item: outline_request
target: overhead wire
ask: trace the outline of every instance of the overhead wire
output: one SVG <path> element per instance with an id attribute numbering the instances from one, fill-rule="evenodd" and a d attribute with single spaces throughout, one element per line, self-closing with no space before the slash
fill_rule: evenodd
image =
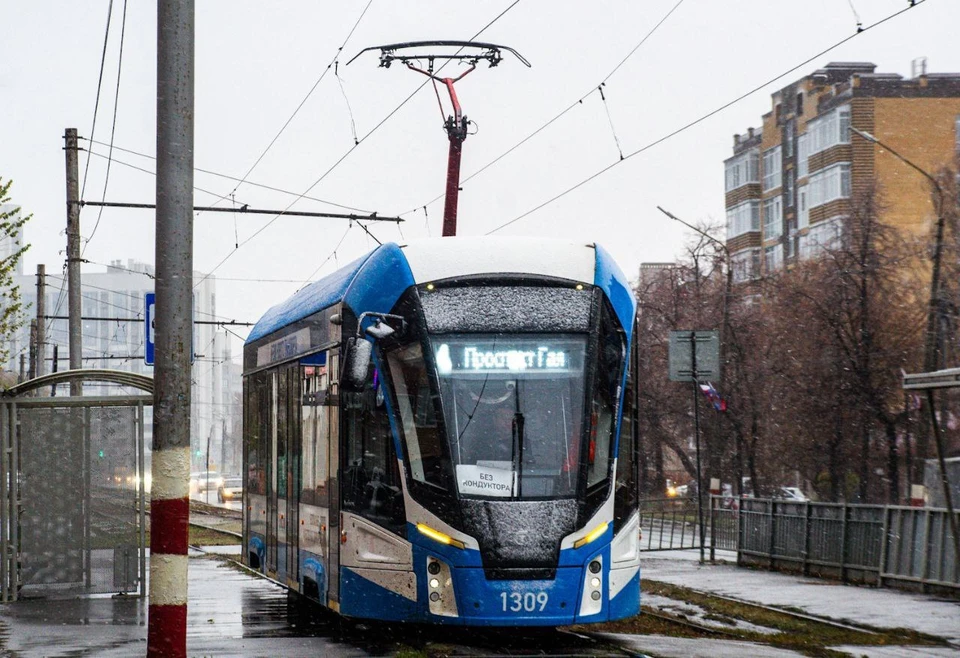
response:
<path id="1" fill-rule="evenodd" d="M 127 12 L 127 0 L 124 0 L 121 24 L 121 31 L 118 58 L 118 64 L 115 89 L 115 94 L 110 136 L 110 141 L 101 202 L 105 201 L 108 187 L 117 119 L 123 56 L 123 50 L 125 35 L 125 27 Z M 96 233 L 102 218 L 104 207 L 100 206 L 95 224 L 90 236 L 86 238 L 81 256 L 85 253 L 87 247 Z M 89 154 L 86 162 L 89 162 Z"/>
<path id="2" fill-rule="evenodd" d="M 91 137 L 95 137 L 95 131 L 101 91 L 109 38 L 110 27 L 112 20 L 112 14 L 113 0 L 109 0 L 107 18 L 99 72 L 97 88 L 91 129 L 90 133 Z M 81 190 L 81 198 L 83 197 L 87 182 L 90 160 L 88 155 L 84 171 L 83 184 Z"/>
<path id="3" fill-rule="evenodd" d="M 641 39 L 599 83 L 593 86 L 585 93 L 535 130 L 495 158 L 461 180 L 461 184 L 465 183 L 479 175 L 501 160 L 508 156 L 585 101 L 600 89 L 657 31 L 684 2 L 684 0 L 679 0 Z M 444 198 L 446 193 L 441 193 L 423 205 L 400 214 L 402 216 L 414 212 L 422 207 L 425 213 L 428 206 Z"/>
<path id="4" fill-rule="evenodd" d="M 234 188 L 231 194 L 236 192 L 272 148 L 283 133 L 287 128 L 334 65 L 343 49 L 356 30 L 372 4 L 372 0 L 369 0 L 329 63 L 293 112 L 267 146 L 257 158 Z"/>
<path id="5" fill-rule="evenodd" d="M 215 272 L 242 247 L 258 236 L 275 222 L 280 216 L 308 194 L 342 163 L 352 153 L 371 136 L 375 133 L 415 96 L 430 80 L 425 80 L 355 144 L 350 148 L 300 195 L 288 204 L 286 208 L 268 221 L 250 236 L 241 242 L 239 246 L 230 252 L 214 267 L 210 270 L 207 276 L 211 275 Z M 470 40 L 476 38 L 495 23 L 520 2 L 520 0 L 515 0 L 476 33 Z M 356 223 L 363 227 L 362 223 L 358 221 Z"/>
<path id="6" fill-rule="evenodd" d="M 90 134 L 92 139 L 95 135 L 96 123 L 99 110 L 99 104 L 108 47 L 110 28 L 112 21 L 112 14 L 113 0 L 109 0 L 108 7 L 108 11 L 101 57 L 95 101 Z M 83 198 L 87 182 L 90 163 L 90 153 L 88 152 L 84 169 L 83 181 L 81 189 L 81 198 Z M 63 302 L 63 295 L 58 298 L 58 303 L 54 315 L 58 314 Z M 61 294 L 66 285 L 65 280 L 61 287 Z M 67 264 L 65 260 L 63 267 L 65 272 Z"/>
<path id="7" fill-rule="evenodd" d="M 193 171 L 233 181 L 242 181 L 245 185 L 276 192 L 291 196 L 300 196 L 298 193 L 273 186 L 244 179 L 195 166 Z M 365 214 L 372 214 L 372 210 L 342 204 L 325 199 L 305 195 L 301 198 L 335 207 Z M 114 150 L 156 161 L 155 156 L 114 145 Z M 126 163 L 122 163 L 130 167 L 155 176 L 155 172 Z M 195 189 L 219 198 L 223 197 L 218 193 L 194 187 Z M 86 140 L 93 144 L 107 146 L 106 143 L 93 140 Z M 104 156 L 94 153 L 96 155 Z"/>
<path id="8" fill-rule="evenodd" d="M 490 235 L 519 221 L 574 191 L 628 160 L 682 133 L 743 100 L 780 79 L 789 75 L 865 32 L 899 16 L 927 0 L 913 0 L 908 6 L 853 33 L 797 64 L 754 87 L 730 101 L 651 142 L 627 154 L 623 158 L 604 167 L 577 183 L 527 211 L 489 231 L 484 235 Z"/>

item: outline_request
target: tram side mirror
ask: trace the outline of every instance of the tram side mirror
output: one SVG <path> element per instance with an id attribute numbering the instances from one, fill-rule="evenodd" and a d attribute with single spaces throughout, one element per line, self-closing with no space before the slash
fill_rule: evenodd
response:
<path id="1" fill-rule="evenodd" d="M 348 387 L 354 390 L 361 390 L 366 382 L 369 365 L 372 357 L 373 345 L 371 341 L 358 337 L 348 338 L 344 369 L 344 380 Z"/>
<path id="2" fill-rule="evenodd" d="M 376 339 L 383 339 L 395 333 L 395 329 L 386 323 L 378 320 L 366 329 L 366 333 Z"/>

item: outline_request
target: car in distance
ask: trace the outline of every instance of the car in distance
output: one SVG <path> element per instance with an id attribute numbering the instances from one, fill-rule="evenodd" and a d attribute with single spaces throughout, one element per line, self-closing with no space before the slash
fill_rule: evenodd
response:
<path id="1" fill-rule="evenodd" d="M 797 487 L 782 486 L 778 488 L 774 494 L 775 498 L 798 502 L 805 502 L 809 500 L 807 496 Z"/>
<path id="2" fill-rule="evenodd" d="M 214 471 L 192 472 L 190 478 L 190 489 L 191 493 L 203 493 L 210 489 L 219 489 L 223 481 L 223 479 L 219 473 Z"/>
<path id="3" fill-rule="evenodd" d="M 241 498 L 243 493 L 243 481 L 241 477 L 237 476 L 231 477 L 224 477 L 217 491 L 218 502 L 222 503 Z"/>

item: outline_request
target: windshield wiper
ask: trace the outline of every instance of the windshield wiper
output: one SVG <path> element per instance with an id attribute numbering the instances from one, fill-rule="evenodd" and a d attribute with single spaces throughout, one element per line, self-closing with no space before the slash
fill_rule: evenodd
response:
<path id="1" fill-rule="evenodd" d="M 517 489 L 516 498 L 522 498 L 523 472 L 524 423 L 524 414 L 520 411 L 519 390 L 519 379 L 516 383 L 515 398 L 516 407 L 512 425 L 516 440 L 516 449 L 518 454 L 513 457 L 516 464 Z"/>

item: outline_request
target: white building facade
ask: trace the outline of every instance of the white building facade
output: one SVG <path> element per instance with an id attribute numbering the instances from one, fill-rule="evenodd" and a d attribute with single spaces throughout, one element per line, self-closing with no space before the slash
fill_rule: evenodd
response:
<path id="1" fill-rule="evenodd" d="M 216 279 L 195 272 L 194 307 L 194 362 L 192 368 L 191 448 L 193 471 L 214 470 L 226 473 L 240 473 L 239 451 L 224 442 L 224 437 L 238 436 L 241 421 L 239 408 L 233 402 L 240 397 L 241 380 L 232 362 L 231 346 L 227 335 L 216 322 Z M 152 376 L 154 367 L 145 363 L 146 332 L 145 319 L 145 294 L 154 291 L 154 271 L 152 265 L 130 260 L 111 262 L 105 271 L 83 271 L 81 276 L 83 368 L 116 369 Z M 43 349 L 44 373 L 54 370 L 54 352 L 57 356 L 56 370 L 69 369 L 68 304 L 65 273 L 47 270 L 45 295 L 46 335 Z M 20 372 L 20 354 L 29 354 L 30 319 L 36 318 L 37 275 L 22 273 L 14 278 L 19 286 L 26 310 L 27 321 L 11 344 L 10 357 L 4 368 Z M 149 411 L 146 418 L 147 450 L 151 447 L 152 415 Z M 111 394 L 112 385 L 103 385 L 94 390 L 85 390 L 86 394 Z"/>

